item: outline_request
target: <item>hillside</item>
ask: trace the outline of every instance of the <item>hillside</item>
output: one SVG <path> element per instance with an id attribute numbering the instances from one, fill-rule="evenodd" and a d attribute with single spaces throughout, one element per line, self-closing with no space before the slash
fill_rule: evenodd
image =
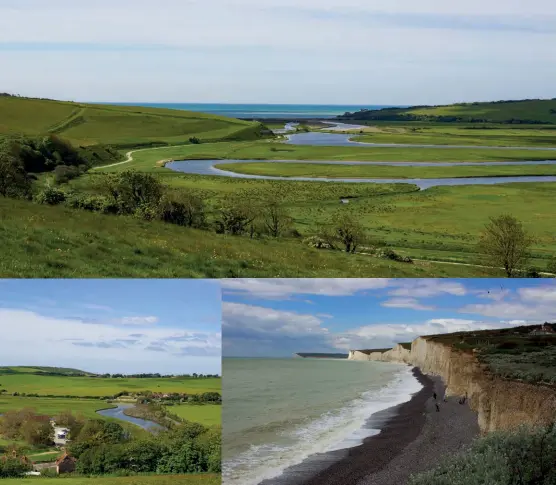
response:
<path id="1" fill-rule="evenodd" d="M 21 134 L 31 136 L 55 134 L 79 146 L 86 146 L 103 144 L 119 148 L 180 144 L 188 143 L 190 138 L 195 137 L 202 141 L 226 139 L 248 140 L 262 137 L 266 132 L 260 123 L 243 121 L 214 115 L 185 111 L 156 108 L 81 103 L 10 96 L 0 96 L 0 136 Z"/>
<path id="2" fill-rule="evenodd" d="M 378 121 L 419 122 L 462 123 L 491 123 L 514 124 L 556 124 L 556 98 L 548 100 L 528 100 L 462 103 L 438 106 L 415 106 L 407 108 L 387 108 L 379 110 L 364 110 L 339 116 L 338 119 L 343 120 Z"/>
<path id="3" fill-rule="evenodd" d="M 0 366 L 0 375 L 19 374 L 49 375 L 70 376 L 95 376 L 96 374 L 76 369 L 70 368 L 39 366 Z"/>

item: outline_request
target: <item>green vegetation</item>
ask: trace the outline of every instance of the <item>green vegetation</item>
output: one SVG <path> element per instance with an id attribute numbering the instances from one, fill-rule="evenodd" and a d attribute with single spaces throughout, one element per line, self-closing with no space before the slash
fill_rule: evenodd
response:
<path id="1" fill-rule="evenodd" d="M 408 108 L 389 108 L 378 110 L 366 110 L 354 113 L 347 113 L 337 118 L 341 120 L 396 121 L 410 121 L 469 123 L 537 124 L 556 124 L 556 99 L 546 100 L 528 100 L 465 103 L 442 106 L 416 106 Z"/>
<path id="2" fill-rule="evenodd" d="M 187 421 L 198 422 L 207 426 L 209 426 L 221 424 L 222 414 L 222 407 L 218 405 L 212 404 L 197 405 L 193 404 L 180 404 L 168 407 L 169 412 Z"/>
<path id="3" fill-rule="evenodd" d="M 548 485 L 556 483 L 556 469 L 553 465 L 556 461 L 556 426 L 552 425 L 544 428 L 541 427 L 530 429 L 524 427 L 513 432 L 495 432 L 475 441 L 469 450 L 446 460 L 437 468 L 411 477 L 409 485 L 450 485 L 456 483 L 499 485 Z"/>
<path id="4" fill-rule="evenodd" d="M 186 475 L 143 475 L 124 477 L 119 477 L 103 476 L 101 481 L 102 485 L 221 485 L 221 475 L 213 474 L 188 474 Z M 2 485 L 59 485 L 61 478 L 56 478 L 31 477 L 27 478 L 22 478 L 6 479 L 2 481 Z M 72 476 L 63 478 L 63 485 L 98 485 L 99 481 L 98 477 L 82 477 Z"/>
<path id="5" fill-rule="evenodd" d="M 178 392 L 195 394 L 212 391 L 219 391 L 221 386 L 221 378 L 198 378 L 188 377 L 158 378 L 120 378 L 47 376 L 31 374 L 3 374 L 0 371 L 1 381 L 0 391 L 4 391 L 9 394 L 13 393 L 44 396 L 111 397 L 123 391 L 134 393 L 150 390 L 156 392 Z"/>
<path id="6" fill-rule="evenodd" d="M 493 374 L 510 379 L 519 379 L 535 383 L 543 382 L 554 385 L 556 384 L 556 324 L 546 324 L 542 326 L 522 326 L 503 329 L 453 333 L 425 337 L 428 339 L 447 344 L 465 352 L 475 352 L 480 362 L 485 364 Z"/>
<path id="7" fill-rule="evenodd" d="M 5 96 L 0 98 L 0 135 L 26 134 L 31 136 L 49 134 L 56 134 L 68 140 L 77 146 L 108 145 L 118 148 L 191 143 L 189 138 L 196 137 L 204 141 L 226 139 L 253 139 L 263 135 L 265 130 L 260 123 L 248 122 L 212 115 L 185 111 L 154 108 L 77 103 Z"/>
<path id="8" fill-rule="evenodd" d="M 435 187 L 422 192 L 410 184 L 356 184 L 254 180 L 180 174 L 165 167 L 165 161 L 191 159 L 246 159 L 410 161 L 460 161 L 543 160 L 556 158 L 556 151 L 482 148 L 440 148 L 295 146 L 262 139 L 267 133 L 261 124 L 179 111 L 132 107 L 93 105 L 4 97 L 0 101 L 0 114 L 4 108 L 11 129 L 0 127 L 9 139 L 3 146 L 23 145 L 25 150 L 0 149 L 0 205 L 0 272 L 1 276 L 72 277 L 217 277 L 454 276 L 498 276 L 504 274 L 502 267 L 480 267 L 493 265 L 478 248 L 479 237 L 489 219 L 510 213 L 534 239 L 530 254 L 530 276 L 553 271 L 554 262 L 553 184 L 509 184 L 490 186 Z M 554 174 L 552 166 L 404 167 L 252 163 L 233 165 L 233 170 L 284 175 L 405 178 L 493 176 Z M 520 125 L 517 129 L 487 123 L 444 126 L 420 123 L 364 128 L 365 135 L 381 140 L 462 140 L 483 145 L 553 146 L 555 130 L 547 125 Z M 122 153 L 133 147 L 144 147 L 125 158 Z M 30 121 L 33 105 L 38 117 Z M 123 381 L 123 390 L 134 391 Z M 23 131 L 25 138 L 12 138 Z"/>
<path id="9" fill-rule="evenodd" d="M 19 410 L 27 408 L 33 409 L 38 413 L 44 415 L 53 416 L 66 410 L 71 409 L 87 418 L 97 418 L 100 416 L 95 412 L 98 410 L 116 407 L 115 405 L 97 400 L 75 399 L 49 398 L 19 397 L 6 396 L 0 396 L 0 413 L 5 413 L 12 410 Z"/>
<path id="10" fill-rule="evenodd" d="M 286 177 L 313 177 L 336 178 L 380 178 L 403 179 L 450 178 L 469 177 L 483 177 L 556 175 L 556 165 L 540 165 L 458 166 L 436 166 L 430 167 L 404 166 L 364 165 L 345 165 L 290 163 L 279 163 L 252 162 L 248 163 L 223 163 L 215 165 L 219 169 L 237 173 Z"/>

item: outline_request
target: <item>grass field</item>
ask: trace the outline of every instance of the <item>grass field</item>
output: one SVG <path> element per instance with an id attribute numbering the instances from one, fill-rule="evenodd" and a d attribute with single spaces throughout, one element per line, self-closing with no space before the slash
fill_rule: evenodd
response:
<path id="1" fill-rule="evenodd" d="M 39 414 L 52 416 L 71 409 L 74 414 L 81 414 L 85 417 L 91 419 L 100 419 L 100 415 L 96 414 L 97 410 L 117 407 L 102 401 L 73 399 L 53 398 L 36 398 L 26 397 L 0 396 L 0 414 L 10 410 L 18 410 L 26 408 L 32 408 Z"/>
<path id="2" fill-rule="evenodd" d="M 193 230 L 159 222 L 146 222 L 132 217 L 112 216 L 71 210 L 63 207 L 48 207 L 0 197 L 0 244 L 3 250 L 0 254 L 0 274 L 4 277 L 164 277 L 216 278 L 235 277 L 335 277 L 351 276 L 368 277 L 389 275 L 395 277 L 459 276 L 463 277 L 495 275 L 502 273 L 481 268 L 459 267 L 434 263 L 404 264 L 361 255 L 348 255 L 340 252 L 322 251 L 307 247 L 297 240 L 250 240 L 244 237 L 224 236 L 205 231 Z M 325 217 L 332 207 L 338 205 L 338 199 L 323 202 L 314 186 L 299 189 L 319 199 L 319 204 L 307 202 L 302 217 L 306 217 L 313 211 Z M 180 187 L 195 186 L 195 177 L 176 177 Z M 252 185 L 253 189 L 259 192 L 269 185 Z M 210 180 L 214 191 L 218 191 L 220 182 Z M 234 187 L 223 180 L 224 187 L 229 193 Z M 299 224 L 307 228 L 308 223 L 302 219 Z M 344 191 L 343 185 L 335 188 L 340 193 Z M 378 197 L 376 201 L 380 207 L 382 198 Z M 309 220 L 310 228 L 317 222 Z"/>
<path id="3" fill-rule="evenodd" d="M 16 392 L 20 393 L 46 395 L 99 396 L 111 396 L 122 391 L 135 392 L 149 390 L 155 392 L 181 392 L 194 394 L 213 391 L 221 391 L 221 380 L 217 378 L 198 379 L 181 377 L 177 378 L 107 378 L 48 376 L 44 376 L 29 374 L 18 374 L 4 375 L 0 374 L 0 388 L 10 393 Z"/>
<path id="4" fill-rule="evenodd" d="M 107 476 L 86 478 L 88 477 L 72 477 L 50 478 L 35 477 L 10 479 L 2 479 L 2 485 L 58 485 L 61 483 L 64 485 L 166 485 L 221 485 L 221 475 L 213 474 L 192 474 L 190 475 L 158 475 L 123 477 L 111 477 Z"/>
<path id="5" fill-rule="evenodd" d="M 208 404 L 202 405 L 182 404 L 180 405 L 168 406 L 167 408 L 169 412 L 189 421 L 197 422 L 209 426 L 219 424 L 221 424 L 222 409 L 221 405 Z"/>
<path id="6" fill-rule="evenodd" d="M 392 178 L 396 179 L 427 178 L 445 178 L 506 176 L 543 175 L 556 175 L 556 165 L 543 165 L 511 166 L 507 165 L 493 166 L 476 166 L 428 167 L 361 165 L 326 165 L 295 163 L 264 163 L 228 163 L 216 164 L 217 168 L 237 173 L 272 176 L 303 177 L 350 178 Z"/>
<path id="7" fill-rule="evenodd" d="M 170 144 L 188 143 L 189 138 L 194 136 L 203 140 L 215 140 L 233 136 L 249 139 L 252 131 L 260 124 L 207 114 L 176 110 L 130 106 L 101 105 L 11 97 L 0 97 L 0 135 L 20 134 L 35 135 L 54 133 L 78 145 L 88 145 L 103 144 L 125 147 L 130 147 L 155 143 Z"/>

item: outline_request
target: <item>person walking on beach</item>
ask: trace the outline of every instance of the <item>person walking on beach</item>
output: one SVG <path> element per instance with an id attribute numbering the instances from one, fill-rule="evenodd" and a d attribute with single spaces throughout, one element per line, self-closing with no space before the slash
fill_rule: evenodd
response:
<path id="1" fill-rule="evenodd" d="M 447 396 L 448 395 L 444 394 L 443 401 L 444 402 L 446 403 L 447 401 Z"/>
<path id="2" fill-rule="evenodd" d="M 433 392 L 433 397 L 436 402 L 437 396 L 436 392 Z"/>
<path id="3" fill-rule="evenodd" d="M 439 404 L 437 403 L 435 403 L 437 413 L 438 412 L 440 411 Z"/>

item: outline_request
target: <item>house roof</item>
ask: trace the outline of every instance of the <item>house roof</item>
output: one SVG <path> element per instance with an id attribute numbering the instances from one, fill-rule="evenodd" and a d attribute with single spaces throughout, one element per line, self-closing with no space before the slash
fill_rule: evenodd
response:
<path id="1" fill-rule="evenodd" d="M 71 456 L 65 451 L 63 455 L 56 460 L 56 465 L 58 465 L 64 461 L 69 460 L 75 462 L 76 460 L 76 458 L 72 456 Z"/>

